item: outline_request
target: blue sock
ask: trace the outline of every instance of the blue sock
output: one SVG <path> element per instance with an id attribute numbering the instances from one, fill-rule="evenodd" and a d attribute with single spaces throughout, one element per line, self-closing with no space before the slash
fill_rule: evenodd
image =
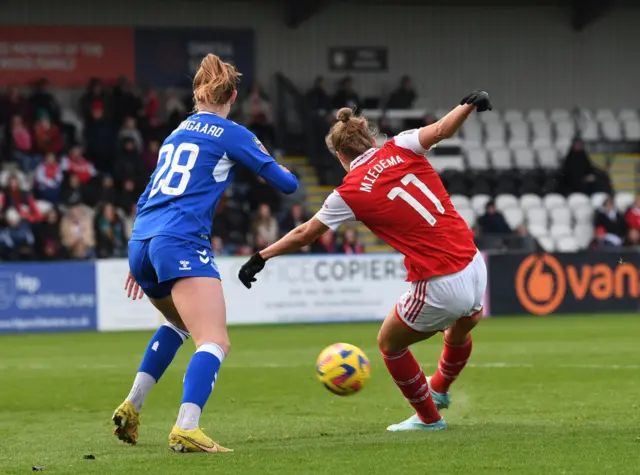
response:
<path id="1" fill-rule="evenodd" d="M 137 411 L 140 411 L 143 403 L 150 391 L 155 385 L 173 360 L 179 348 L 188 337 L 188 333 L 176 327 L 170 323 L 164 323 L 157 331 L 150 341 L 145 353 L 132 387 L 131 391 L 125 400 L 131 402 Z"/>
<path id="2" fill-rule="evenodd" d="M 138 371 L 151 375 L 157 382 L 173 360 L 178 350 L 187 338 L 189 334 L 169 323 L 160 326 L 160 327 L 150 341 Z"/>
<path id="3" fill-rule="evenodd" d="M 225 355 L 220 346 L 214 343 L 204 343 L 198 347 L 190 362 L 185 375 L 184 384 L 184 389 L 181 408 L 176 425 L 181 428 L 187 430 L 198 428 L 200 415 L 213 389 L 221 364 L 224 359 Z"/>

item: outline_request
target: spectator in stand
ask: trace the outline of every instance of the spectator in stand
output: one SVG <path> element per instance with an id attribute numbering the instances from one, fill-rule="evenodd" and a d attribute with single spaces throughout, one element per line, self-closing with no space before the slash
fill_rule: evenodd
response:
<path id="1" fill-rule="evenodd" d="M 42 78 L 34 83 L 33 93 L 29 99 L 30 107 L 33 116 L 37 118 L 45 116 L 49 118 L 53 123 L 58 124 L 60 121 L 60 106 L 49 89 L 50 85 L 48 80 L 46 78 Z"/>
<path id="2" fill-rule="evenodd" d="M 4 230 L 0 230 L 0 257 L 5 260 L 28 260 L 34 257 L 34 250 L 35 238 L 30 223 L 26 220 L 21 218 L 21 214 L 14 208 L 11 208 L 6 211 L 4 218 L 7 226 Z"/>
<path id="3" fill-rule="evenodd" d="M 514 250 L 518 250 L 530 253 L 536 252 L 539 248 L 537 241 L 529 234 L 527 229 L 525 225 L 521 224 L 521 225 L 517 227 L 514 235 L 508 241 L 508 247 Z"/>
<path id="4" fill-rule="evenodd" d="M 6 94 L 0 97 L 0 126 L 8 124 L 12 117 L 19 116 L 26 119 L 29 115 L 29 106 L 28 102 L 15 84 L 10 84 L 7 89 Z"/>
<path id="5" fill-rule="evenodd" d="M 299 175 L 295 170 L 290 170 L 294 175 L 298 179 L 299 183 L 298 189 L 294 193 L 287 195 L 281 195 L 281 205 L 284 210 L 289 210 L 293 206 L 297 204 L 300 205 L 304 205 L 306 201 L 307 195 L 307 188 L 304 182 Z"/>
<path id="6" fill-rule="evenodd" d="M 379 134 L 385 136 L 389 139 L 390 139 L 396 135 L 395 131 L 391 128 L 389 120 L 386 116 L 382 116 L 378 124 L 378 130 Z"/>
<path id="7" fill-rule="evenodd" d="M 131 239 L 135 218 L 137 214 L 137 203 L 134 203 L 130 208 L 126 210 L 127 212 L 126 216 L 123 221 L 125 234 L 125 237 L 127 241 Z"/>
<path id="8" fill-rule="evenodd" d="M 640 230 L 640 196 L 637 196 L 634 204 L 626 211 L 625 216 L 625 220 L 629 228 L 633 229 Z"/>
<path id="9" fill-rule="evenodd" d="M 344 107 L 355 109 L 359 108 L 361 102 L 359 96 L 354 88 L 354 82 L 352 77 L 348 76 L 341 80 L 338 90 L 334 96 L 333 101 L 333 108 L 338 109 Z"/>
<path id="10" fill-rule="evenodd" d="M 143 161 L 141 152 L 137 148 L 134 140 L 130 138 L 125 138 L 121 145 L 117 155 L 113 172 L 117 185 L 122 186 L 126 180 L 133 179 L 138 189 L 148 181 L 149 175 L 145 168 Z"/>
<path id="11" fill-rule="evenodd" d="M 166 94 L 165 103 L 165 112 L 167 119 L 167 129 L 169 132 L 175 130 L 179 125 L 187 116 L 187 110 L 184 103 L 175 90 L 168 90 Z"/>
<path id="12" fill-rule="evenodd" d="M 96 240 L 96 254 L 98 258 L 123 257 L 126 253 L 127 239 L 126 241 L 124 224 L 117 214 L 114 205 L 110 203 L 105 203 L 97 213 L 94 222 L 94 228 Z"/>
<path id="13" fill-rule="evenodd" d="M 97 203 L 103 204 L 108 203 L 115 204 L 119 197 L 115 186 L 114 178 L 110 175 L 103 175 L 102 178 L 100 190 L 96 198 Z"/>
<path id="14" fill-rule="evenodd" d="M 612 191 L 610 180 L 607 174 L 593 165 L 585 149 L 583 141 L 579 139 L 575 139 L 564 161 L 560 174 L 564 191 L 567 194 L 578 192 L 590 195 L 596 192 L 605 192 L 609 193 Z"/>
<path id="15" fill-rule="evenodd" d="M 59 199 L 63 180 L 63 171 L 62 166 L 57 162 L 56 155 L 52 152 L 45 154 L 44 161 L 36 168 L 35 179 L 35 185 L 36 193 L 39 198 L 52 203 L 57 204 Z"/>
<path id="16" fill-rule="evenodd" d="M 612 197 L 608 197 L 605 201 L 600 209 L 596 211 L 594 218 L 594 222 L 596 230 L 596 236 L 602 239 L 604 245 L 613 246 L 617 247 L 622 245 L 627 234 L 627 224 L 623 214 L 618 211 L 615 207 Z"/>
<path id="17" fill-rule="evenodd" d="M 628 232 L 626 240 L 624 245 L 627 247 L 635 248 L 636 250 L 640 250 L 640 230 L 636 228 L 630 228 Z"/>
<path id="18" fill-rule="evenodd" d="M 101 80 L 97 78 L 91 78 L 83 94 L 80 99 L 80 110 L 84 121 L 87 121 L 92 118 L 94 108 L 99 108 L 103 111 L 108 111 L 108 95 Z"/>
<path id="19" fill-rule="evenodd" d="M 139 117 L 143 108 L 142 101 L 135 92 L 131 83 L 126 77 L 121 77 L 118 82 L 113 91 L 113 106 L 115 122 L 118 126 L 122 124 L 126 117 Z"/>
<path id="20" fill-rule="evenodd" d="M 311 244 L 310 252 L 313 254 L 332 254 L 336 252 L 335 247 L 335 234 L 332 230 L 328 230 L 317 240 Z"/>
<path id="21" fill-rule="evenodd" d="M 21 219 L 29 223 L 36 223 L 41 221 L 43 217 L 32 194 L 21 189 L 19 180 L 16 175 L 11 175 L 8 179 L 6 187 L 0 195 L 0 213 L 5 212 L 9 209 L 15 209 L 18 213 Z"/>
<path id="22" fill-rule="evenodd" d="M 91 104 L 89 112 L 89 116 L 85 123 L 84 132 L 84 139 L 86 147 L 86 156 L 100 171 L 105 172 L 110 171 L 113 167 L 114 162 L 115 136 L 113 125 L 105 116 L 104 103 L 97 101 Z"/>
<path id="23" fill-rule="evenodd" d="M 357 232 L 355 229 L 349 228 L 344 232 L 342 241 L 338 248 L 338 253 L 351 254 L 364 254 L 364 249 L 363 245 L 359 242 Z"/>
<path id="24" fill-rule="evenodd" d="M 253 83 L 249 95 L 242 103 L 242 115 L 247 126 L 258 138 L 267 147 L 272 149 L 275 145 L 275 129 L 273 125 L 273 111 L 267 95 L 261 89 L 257 83 Z"/>
<path id="25" fill-rule="evenodd" d="M 58 126 L 52 122 L 46 112 L 40 112 L 34 127 L 34 151 L 42 155 L 48 152 L 52 152 L 58 154 L 62 151 L 64 144 L 62 135 Z"/>
<path id="26" fill-rule="evenodd" d="M 58 212 L 53 208 L 46 213 L 45 218 L 37 234 L 38 258 L 45 260 L 56 260 L 68 257 L 65 249 L 62 243 L 60 235 L 60 222 Z"/>
<path id="27" fill-rule="evenodd" d="M 308 219 L 304 210 L 303 206 L 300 204 L 296 204 L 291 207 L 288 213 L 282 221 L 281 226 L 281 230 L 283 235 L 300 225 L 307 221 Z"/>
<path id="28" fill-rule="evenodd" d="M 403 76 L 398 87 L 391 95 L 386 106 L 387 109 L 411 109 L 417 97 L 417 95 L 413 86 L 411 78 L 408 76 Z"/>
<path id="29" fill-rule="evenodd" d="M 478 223 L 479 231 L 484 235 L 508 235 L 512 233 L 512 231 L 503 215 L 496 208 L 495 201 L 490 201 L 486 203 L 485 214 L 478 219 Z"/>
<path id="30" fill-rule="evenodd" d="M 266 183 L 266 181 L 258 176 L 252 177 L 252 183 L 248 193 L 247 199 L 251 210 L 257 210 L 260 204 L 267 204 L 271 210 L 275 213 L 279 212 L 281 202 L 280 195 L 277 190 Z"/>
<path id="31" fill-rule="evenodd" d="M 149 176 L 155 169 L 158 161 L 158 157 L 160 146 L 160 142 L 157 140 L 150 140 L 142 156 L 146 172 Z"/>
<path id="32" fill-rule="evenodd" d="M 63 245 L 67 250 L 70 257 L 76 259 L 86 259 L 92 255 L 95 244 L 94 230 L 90 219 L 82 206 L 76 206 L 70 207 L 61 220 L 61 241 Z"/>
<path id="33" fill-rule="evenodd" d="M 136 205 L 139 197 L 139 194 L 136 189 L 136 182 L 132 179 L 128 179 L 124 181 L 122 188 L 118 194 L 116 199 L 114 202 L 118 208 L 124 211 L 129 211 L 132 207 Z"/>
<path id="34" fill-rule="evenodd" d="M 11 121 L 8 145 L 9 145 L 11 159 L 19 164 L 19 166 L 24 172 L 29 173 L 33 171 L 38 166 L 38 158 L 31 152 L 32 148 L 32 137 L 21 116 L 12 116 Z"/>
<path id="35" fill-rule="evenodd" d="M 252 225 L 252 230 L 254 238 L 254 247 L 258 249 L 262 249 L 274 243 L 279 237 L 279 227 L 276 219 L 273 217 L 271 208 L 268 204 L 264 203 L 258 206 L 257 212 Z"/>
<path id="36" fill-rule="evenodd" d="M 61 163 L 63 171 L 71 175 L 76 175 L 79 179 L 82 185 L 85 185 L 91 181 L 97 174 L 96 170 L 92 163 L 87 160 L 83 155 L 83 148 L 79 145 L 75 145 L 70 148 L 67 156 L 63 158 Z"/>
<path id="37" fill-rule="evenodd" d="M 319 116 L 323 118 L 330 114 L 332 107 L 332 100 L 325 88 L 325 78 L 319 75 L 314 81 L 313 87 L 307 92 L 306 97 L 309 108 Z"/>
<path id="38" fill-rule="evenodd" d="M 224 244 L 223 239 L 218 236 L 213 236 L 212 241 L 212 252 L 215 257 L 221 256 L 225 256 L 232 255 L 230 251 Z"/>
<path id="39" fill-rule="evenodd" d="M 69 175 L 67 185 L 63 188 L 60 196 L 59 205 L 66 208 L 77 206 L 86 202 L 85 194 L 82 188 L 82 184 L 78 176 L 78 175 L 73 174 Z"/>
<path id="40" fill-rule="evenodd" d="M 118 142 L 122 143 L 128 140 L 133 141 L 136 149 L 140 152 L 142 152 L 144 143 L 143 138 L 141 133 L 137 127 L 137 120 L 133 117 L 130 116 L 125 118 L 123 125 L 118 134 Z"/>

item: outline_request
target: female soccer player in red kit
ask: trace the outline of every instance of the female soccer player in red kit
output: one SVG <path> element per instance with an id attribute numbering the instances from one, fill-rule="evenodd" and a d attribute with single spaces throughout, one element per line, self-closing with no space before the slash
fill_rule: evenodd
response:
<path id="1" fill-rule="evenodd" d="M 327 137 L 327 145 L 335 154 L 347 172 L 342 184 L 327 199 L 322 208 L 312 219 L 293 230 L 277 242 L 256 254 L 240 269 L 239 278 L 248 289 L 269 258 L 293 252 L 311 243 L 330 229 L 335 230 L 342 223 L 355 220 L 361 221 L 377 236 L 405 256 L 405 263 L 411 288 L 400 299 L 383 323 L 378 336 L 378 345 L 391 376 L 417 414 L 404 421 L 387 427 L 391 431 L 424 430 L 443 430 L 447 425 L 438 410 L 450 406 L 449 388 L 464 367 L 470 355 L 472 346 L 470 333 L 481 317 L 487 277 L 484 261 L 474 243 L 473 234 L 454 208 L 440 178 L 424 156 L 428 150 L 442 140 L 453 135 L 473 110 L 481 112 L 493 109 L 485 91 L 475 91 L 462 99 L 459 106 L 435 123 L 417 130 L 403 132 L 378 149 L 365 117 L 354 117 L 352 109 L 344 108 L 337 112 L 337 120 Z M 444 347 L 437 371 L 428 379 L 409 349 L 410 345 L 427 339 L 440 331 L 444 332 Z"/>

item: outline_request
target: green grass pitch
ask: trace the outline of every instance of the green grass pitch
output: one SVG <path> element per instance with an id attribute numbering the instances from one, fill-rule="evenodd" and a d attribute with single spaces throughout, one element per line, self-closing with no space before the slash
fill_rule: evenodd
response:
<path id="1" fill-rule="evenodd" d="M 233 350 L 222 369 L 218 383 L 203 416 L 203 425 L 217 441 L 236 450 L 227 455 L 175 454 L 167 449 L 167 436 L 175 420 L 181 396 L 182 376 L 193 349 L 189 342 L 152 393 L 143 411 L 139 445 L 130 448 L 113 438 L 110 414 L 126 395 L 150 333 L 17 335 L 0 336 L 0 426 L 4 440 L 0 445 L 0 474 L 30 473 L 33 466 L 45 466 L 45 474 L 222 474 L 226 475 L 309 474 L 519 474 L 640 474 L 640 315 L 595 317 L 497 318 L 484 321 L 474 335 L 474 350 L 470 363 L 453 388 L 453 406 L 445 413 L 450 429 L 439 433 L 387 434 L 386 426 L 410 416 L 411 411 L 385 370 L 375 346 L 378 324 L 242 327 L 231 328 Z M 360 394 L 343 398 L 332 395 L 317 382 L 313 363 L 323 347 L 339 340 L 362 346 L 372 360 L 372 379 Z M 434 369 L 441 348 L 439 337 L 413 348 L 428 373 Z M 96 460 L 82 459 L 91 453 Z"/>

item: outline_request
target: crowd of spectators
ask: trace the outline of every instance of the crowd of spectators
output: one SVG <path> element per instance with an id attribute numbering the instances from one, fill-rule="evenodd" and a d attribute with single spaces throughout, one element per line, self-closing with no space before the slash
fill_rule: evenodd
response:
<path id="1" fill-rule="evenodd" d="M 74 114 L 61 107 L 45 79 L 35 83 L 29 93 L 15 86 L 8 87 L 0 96 L 0 260 L 109 258 L 125 256 L 137 208 L 136 203 L 156 165 L 162 140 L 192 111 L 191 96 L 183 97 L 175 91 L 159 92 L 149 87 L 137 88 L 124 78 L 111 88 L 98 79 L 91 80 L 80 98 Z M 281 195 L 261 179 L 242 169 L 237 169 L 237 177 L 219 206 L 214 223 L 212 246 L 217 254 L 246 254 L 271 243 L 307 218 L 304 210 L 305 188 L 290 196 Z M 248 126 L 270 150 L 277 148 L 272 107 L 269 98 L 256 84 L 244 92 L 231 118 Z M 330 232 L 315 246 L 302 252 L 363 252 L 352 232 L 348 232 L 341 244 L 334 244 L 335 237 Z"/>

